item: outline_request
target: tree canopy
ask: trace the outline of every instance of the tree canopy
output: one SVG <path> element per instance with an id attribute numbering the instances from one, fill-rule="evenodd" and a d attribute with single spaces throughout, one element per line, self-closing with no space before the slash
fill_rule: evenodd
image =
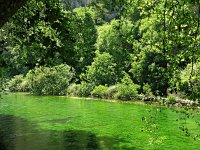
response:
<path id="1" fill-rule="evenodd" d="M 0 52 L 1 58 L 0 63 L 9 78 L 15 75 L 21 74 L 26 75 L 31 70 L 41 66 L 52 67 L 63 64 L 66 64 L 74 68 L 75 74 L 71 82 L 78 83 L 86 83 L 98 86 L 103 85 L 114 85 L 122 82 L 125 75 L 128 75 L 131 81 L 139 86 L 138 93 L 144 93 L 146 86 L 156 95 L 164 96 L 171 92 L 182 92 L 186 95 L 198 98 L 198 96 L 194 79 L 199 77 L 197 66 L 199 61 L 200 37 L 199 31 L 200 23 L 200 4 L 199 0 L 136 0 L 112 1 L 104 0 L 85 2 L 83 6 L 75 8 L 66 1 L 52 0 L 41 0 L 35 1 L 31 0 L 18 11 L 0 30 L 0 41 L 1 47 Z M 183 90 L 181 84 L 187 80 L 187 85 L 188 91 Z M 182 77 L 184 71 L 189 72 L 188 79 Z"/>

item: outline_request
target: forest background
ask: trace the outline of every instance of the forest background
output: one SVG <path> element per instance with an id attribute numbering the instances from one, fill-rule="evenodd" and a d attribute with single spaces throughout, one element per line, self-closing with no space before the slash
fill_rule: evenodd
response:
<path id="1" fill-rule="evenodd" d="M 104 98 L 110 98 L 126 100 L 138 99 L 146 97 L 165 96 L 173 93 L 175 97 L 186 98 L 196 100 L 200 100 L 200 65 L 199 61 L 200 39 L 199 29 L 200 23 L 200 4 L 199 0 L 114 0 L 78 1 L 40 0 L 36 1 L 30 0 L 0 29 L 0 45 L 1 85 L 3 90 L 8 89 L 11 91 L 29 91 L 37 95 L 55 95 L 90 96 Z"/>

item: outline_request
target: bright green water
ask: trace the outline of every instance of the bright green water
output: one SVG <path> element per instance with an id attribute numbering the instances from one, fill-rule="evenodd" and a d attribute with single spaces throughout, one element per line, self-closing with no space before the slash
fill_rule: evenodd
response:
<path id="1" fill-rule="evenodd" d="M 189 118 L 185 119 L 186 115 L 182 113 L 178 113 L 172 109 L 166 108 L 161 108 L 153 106 L 137 104 L 115 103 L 99 101 L 79 99 L 72 99 L 65 97 L 41 97 L 18 93 L 19 94 L 13 94 L 3 95 L 3 99 L 0 99 L 0 150 L 96 150 L 100 149 L 105 150 L 119 150 L 148 149 L 187 150 L 195 150 L 200 149 L 200 139 L 198 135 L 200 132 L 200 127 L 198 124 L 200 120 L 199 110 L 188 111 L 191 113 Z M 187 129 L 183 129 L 182 126 L 187 127 Z"/>

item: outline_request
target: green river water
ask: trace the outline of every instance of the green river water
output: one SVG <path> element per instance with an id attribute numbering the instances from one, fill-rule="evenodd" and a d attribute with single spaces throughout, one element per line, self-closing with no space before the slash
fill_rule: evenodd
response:
<path id="1" fill-rule="evenodd" d="M 200 115 L 199 110 L 190 110 L 186 113 L 181 109 L 169 108 L 140 104 L 134 104 L 118 102 L 107 102 L 99 100 L 90 100 L 73 98 L 49 96 L 40 97 L 22 93 L 14 93 L 12 94 L 2 95 L 2 99 L 0 99 L 0 150 L 136 150 L 149 149 L 154 150 L 158 149 L 159 150 L 200 150 Z"/>

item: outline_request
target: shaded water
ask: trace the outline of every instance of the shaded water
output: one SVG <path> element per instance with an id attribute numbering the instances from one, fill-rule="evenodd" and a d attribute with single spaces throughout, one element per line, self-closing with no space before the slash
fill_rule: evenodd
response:
<path id="1" fill-rule="evenodd" d="M 25 120 L 21 118 L 7 115 L 2 115 L 4 116 L 0 116 L 0 128 L 1 126 L 0 135 L 0 149 L 3 150 L 15 150 L 13 149 L 20 150 L 50 150 L 81 149 L 99 149 L 97 142 L 96 136 L 93 134 L 89 132 L 74 130 L 65 131 L 45 130 L 35 130 L 33 124 L 34 126 L 34 123 L 30 124 Z"/>
<path id="2" fill-rule="evenodd" d="M 25 94 L 18 93 L 16 94 L 2 95 L 3 99 L 0 100 L 0 150 L 102 150 L 114 150 L 121 149 L 125 150 L 144 149 L 189 149 L 200 149 L 200 139 L 198 135 L 200 132 L 200 128 L 199 124 L 200 119 L 198 110 L 188 111 L 190 113 L 189 117 L 184 113 L 176 113 L 179 111 L 166 108 L 162 108 L 145 105 L 118 103 L 113 103 L 98 101 L 79 99 L 73 99 L 65 97 L 56 97 L 48 96 L 44 97 L 32 96 Z"/>

